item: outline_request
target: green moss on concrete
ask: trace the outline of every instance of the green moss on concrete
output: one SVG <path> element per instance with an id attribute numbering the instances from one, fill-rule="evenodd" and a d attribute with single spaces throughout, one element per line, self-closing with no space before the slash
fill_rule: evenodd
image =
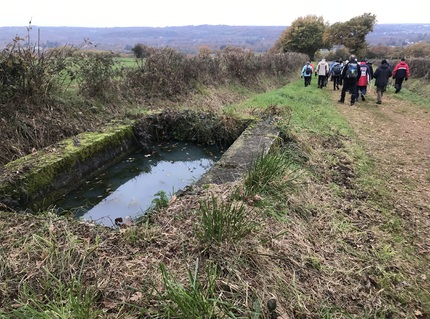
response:
<path id="1" fill-rule="evenodd" d="M 65 140 L 32 154 L 9 163 L 5 166 L 0 177 L 0 203 L 11 203 L 10 207 L 31 208 L 35 210 L 43 209 L 53 204 L 59 198 L 71 190 L 84 180 L 91 178 L 97 174 L 108 165 L 113 163 L 112 158 L 116 156 L 118 161 L 132 149 L 131 141 L 142 146 L 150 145 L 153 140 L 170 140 L 174 139 L 213 143 L 226 146 L 230 145 L 254 120 L 250 117 L 245 120 L 223 116 L 207 112 L 199 113 L 188 111 L 179 112 L 165 109 L 162 113 L 149 113 L 143 117 L 126 123 L 118 121 L 112 123 L 99 132 L 87 132 Z M 135 135 L 140 139 L 135 141 Z"/>
<path id="2" fill-rule="evenodd" d="M 9 163 L 5 165 L 3 173 L 0 180 L 0 196 L 9 198 L 19 202 L 30 200 L 37 199 L 39 194 L 51 186 L 59 175 L 76 167 L 79 163 L 83 163 L 111 148 L 118 147 L 126 141 L 134 139 L 133 122 L 128 123 L 114 122 L 99 132 L 86 132 L 66 140 L 33 154 L 28 155 Z M 49 194 L 41 194 L 43 201 L 48 202 L 53 200 L 49 197 L 57 198 L 65 190 L 55 190 Z"/>

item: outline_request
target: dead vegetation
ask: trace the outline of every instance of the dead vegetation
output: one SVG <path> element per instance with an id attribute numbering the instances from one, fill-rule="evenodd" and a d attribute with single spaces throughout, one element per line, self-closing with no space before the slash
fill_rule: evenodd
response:
<path id="1" fill-rule="evenodd" d="M 168 207 L 160 208 L 141 223 L 131 227 L 112 229 L 80 222 L 72 217 L 58 216 L 49 212 L 38 216 L 13 212 L 0 212 L 0 316 L 6 318 L 205 318 L 281 318 L 285 319 L 350 318 L 393 318 L 422 319 L 430 317 L 429 251 L 428 224 L 429 218 L 428 185 L 429 149 L 425 139 L 429 134 L 429 112 L 417 105 L 388 98 L 382 108 L 376 111 L 372 106 L 340 109 L 356 133 L 358 142 L 346 136 L 320 136 L 285 132 L 285 148 L 296 165 L 300 167 L 300 180 L 289 193 L 273 192 L 254 194 L 248 192 L 243 181 L 192 189 L 171 199 Z M 245 209 L 243 224 L 251 226 L 253 232 L 246 232 L 239 238 L 216 241 L 203 240 L 199 233 L 202 222 L 202 202 L 210 203 L 214 197 L 219 204 L 228 203 Z M 241 95 L 210 94 L 193 95 L 193 106 L 206 99 L 215 109 Z M 290 169 L 278 176 L 272 190 L 296 177 Z M 358 164 L 353 150 L 359 143 L 370 158 Z M 180 109 L 180 101 L 169 102 Z"/>
<path id="2" fill-rule="evenodd" d="M 204 291 L 213 283 L 213 292 L 223 303 L 216 304 L 213 317 L 273 318 L 275 312 L 281 318 L 426 318 L 429 305 L 421 303 L 428 297 L 428 241 L 389 238 L 383 230 L 387 227 L 399 227 L 399 233 L 408 225 L 396 224 L 395 213 L 388 211 L 396 208 L 389 203 L 379 205 L 372 198 L 382 198 L 377 194 L 371 194 L 356 181 L 356 174 L 347 156 L 348 142 L 340 140 L 295 141 L 300 145 L 305 145 L 313 151 L 307 164 L 316 174 L 316 178 L 305 174 L 303 185 L 283 203 L 267 201 L 264 197 L 244 197 L 240 202 L 246 205 L 249 220 L 255 223 L 255 231 L 239 240 L 203 245 L 196 235 L 201 202 L 213 196 L 223 201 L 237 201 L 235 194 L 241 189 L 242 181 L 234 183 L 193 190 L 171 200 L 169 206 L 154 213 L 145 223 L 121 230 L 106 229 L 49 214 L 42 216 L 3 214 L 0 224 L 2 247 L 0 255 L 2 263 L 1 268 L 0 309 L 16 311 L 34 303 L 23 291 L 31 291 L 39 302 L 48 304 L 58 298 L 55 294 L 61 283 L 66 284 L 78 279 L 93 299 L 93 318 L 167 318 L 167 309 L 174 309 L 172 295 L 165 282 L 190 286 L 189 274 L 197 268 L 198 280 Z M 268 300 L 276 300 L 276 309 L 273 313 L 265 306 Z M 324 158 L 331 158 L 334 153 L 339 159 L 337 164 L 328 163 Z M 216 276 L 206 270 L 209 265 L 215 265 Z M 405 249 L 413 259 L 403 259 Z"/>

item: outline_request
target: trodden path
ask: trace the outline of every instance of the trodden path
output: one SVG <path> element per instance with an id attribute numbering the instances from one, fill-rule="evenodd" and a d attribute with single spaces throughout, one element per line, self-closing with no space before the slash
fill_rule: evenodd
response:
<path id="1" fill-rule="evenodd" d="M 409 227 L 408 231 L 414 239 L 413 243 L 420 255 L 429 258 L 430 254 L 430 114 L 429 110 L 409 102 L 400 100 L 394 97 L 393 89 L 384 94 L 382 105 L 376 105 L 376 92 L 371 88 L 366 101 L 359 101 L 352 107 L 347 104 L 339 105 L 339 110 L 347 119 L 359 138 L 367 154 L 374 159 L 376 167 L 386 181 L 391 192 L 395 195 L 394 206 L 397 214 L 405 220 Z M 339 99 L 340 91 L 333 91 L 333 101 L 335 102 Z"/>

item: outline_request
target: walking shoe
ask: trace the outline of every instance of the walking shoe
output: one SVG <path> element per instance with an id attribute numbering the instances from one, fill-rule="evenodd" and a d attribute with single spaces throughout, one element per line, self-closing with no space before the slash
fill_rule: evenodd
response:
<path id="1" fill-rule="evenodd" d="M 382 104 L 382 102 L 380 101 L 375 102 L 378 104 Z"/>
<path id="2" fill-rule="evenodd" d="M 397 93 L 401 90 L 397 89 L 396 88 L 395 93 Z"/>
<path id="3" fill-rule="evenodd" d="M 338 100 L 338 104 L 339 103 L 343 104 L 345 102 L 342 100 Z"/>
<path id="4" fill-rule="evenodd" d="M 365 101 L 365 97 L 366 96 L 362 95 L 361 96 L 362 101 Z"/>

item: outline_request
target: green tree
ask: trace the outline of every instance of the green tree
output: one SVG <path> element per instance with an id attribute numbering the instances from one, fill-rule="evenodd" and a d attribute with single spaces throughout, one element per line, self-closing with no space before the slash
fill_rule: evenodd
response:
<path id="1" fill-rule="evenodd" d="M 326 30 L 323 37 L 325 43 L 332 45 L 342 45 L 348 48 L 351 53 L 359 55 L 361 51 L 367 48 L 366 37 L 368 33 L 373 31 L 376 20 L 376 16 L 370 13 L 366 13 L 360 16 L 355 17 L 345 22 L 338 22 L 333 24 L 329 27 Z"/>
<path id="2" fill-rule="evenodd" d="M 313 59 L 316 51 L 322 48 L 326 48 L 327 46 L 323 41 L 323 35 L 325 31 L 326 25 L 323 18 L 312 15 L 307 15 L 309 16 L 299 18 L 292 22 L 292 24 L 283 32 L 271 51 L 284 52 L 295 52 L 307 54 L 311 60 Z"/>

